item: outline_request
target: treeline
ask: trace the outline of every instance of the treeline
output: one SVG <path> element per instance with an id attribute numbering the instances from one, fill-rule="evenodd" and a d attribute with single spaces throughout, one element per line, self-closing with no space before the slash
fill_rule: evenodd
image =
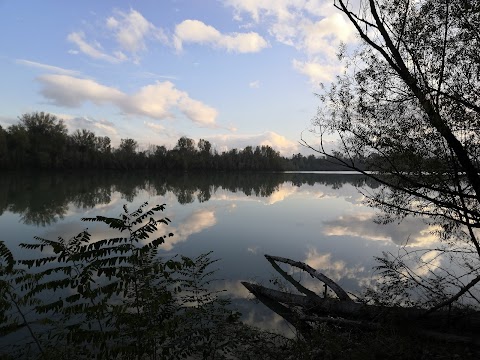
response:
<path id="1" fill-rule="evenodd" d="M 267 145 L 257 146 L 248 146 L 241 150 L 235 149 L 219 153 L 208 140 L 201 139 L 197 142 L 187 137 L 181 137 L 173 149 L 168 149 L 164 146 L 151 146 L 146 150 L 139 150 L 139 143 L 132 138 L 122 139 L 118 147 L 114 149 L 108 136 L 96 136 L 91 130 L 81 129 L 69 135 L 64 121 L 51 114 L 40 112 L 34 112 L 20 116 L 18 124 L 12 125 L 5 129 L 0 126 L 0 169 L 117 169 L 126 170 L 130 169 L 177 170 L 183 171 L 192 170 L 247 171 L 344 170 L 341 165 L 313 155 L 306 157 L 298 153 L 289 158 L 281 156 L 279 152 Z"/>

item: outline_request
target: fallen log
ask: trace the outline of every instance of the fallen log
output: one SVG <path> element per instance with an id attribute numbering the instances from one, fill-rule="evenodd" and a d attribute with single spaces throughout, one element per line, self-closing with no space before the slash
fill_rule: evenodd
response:
<path id="1" fill-rule="evenodd" d="M 265 255 L 266 258 L 283 278 L 293 285 L 299 294 L 282 291 L 247 282 L 241 282 L 258 300 L 287 321 L 304 337 L 308 337 L 313 327 L 320 323 L 335 324 L 339 326 L 355 327 L 364 330 L 371 331 L 390 326 L 410 329 L 422 336 L 439 340 L 460 343 L 469 343 L 480 347 L 480 313 L 452 308 L 445 310 L 439 309 L 433 310 L 410 307 L 393 307 L 379 306 L 360 301 L 353 301 L 346 291 L 330 278 L 304 263 L 277 256 Z M 283 263 L 302 270 L 323 283 L 334 292 L 337 298 L 322 296 L 307 288 L 281 268 L 277 263 Z"/>

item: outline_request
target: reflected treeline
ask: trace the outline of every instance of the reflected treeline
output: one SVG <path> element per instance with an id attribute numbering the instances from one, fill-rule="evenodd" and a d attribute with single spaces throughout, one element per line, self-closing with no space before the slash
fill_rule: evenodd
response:
<path id="1" fill-rule="evenodd" d="M 132 202 L 138 193 L 144 189 L 153 195 L 163 196 L 169 192 L 173 193 L 180 204 L 187 204 L 195 201 L 206 202 L 219 190 L 225 190 L 234 193 L 242 193 L 248 196 L 269 197 L 285 183 L 295 186 L 322 184 L 338 189 L 347 183 L 358 187 L 365 186 L 373 188 L 377 186 L 371 179 L 362 175 L 299 173 L 235 173 L 217 172 L 210 174 L 127 172 L 97 172 L 67 173 L 63 172 L 55 173 L 3 173 L 0 177 L 0 215 L 7 211 L 21 215 L 21 219 L 25 224 L 41 226 L 49 225 L 66 214 L 70 206 L 86 210 L 101 204 L 109 204 L 117 191 L 126 202 Z"/>

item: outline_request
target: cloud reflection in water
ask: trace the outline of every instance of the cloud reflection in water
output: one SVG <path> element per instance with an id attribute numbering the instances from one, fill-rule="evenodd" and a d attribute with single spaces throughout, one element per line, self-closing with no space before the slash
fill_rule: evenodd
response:
<path id="1" fill-rule="evenodd" d="M 437 237 L 434 232 L 439 230 L 439 228 L 425 223 L 422 218 L 405 218 L 402 222 L 398 223 L 378 224 L 374 222 L 376 214 L 373 212 L 357 212 L 359 213 L 343 215 L 334 220 L 330 220 L 324 221 L 323 234 L 330 236 L 352 236 L 374 241 L 392 242 L 401 246 L 405 245 L 412 246 L 423 246 L 432 245 L 438 241 Z"/>

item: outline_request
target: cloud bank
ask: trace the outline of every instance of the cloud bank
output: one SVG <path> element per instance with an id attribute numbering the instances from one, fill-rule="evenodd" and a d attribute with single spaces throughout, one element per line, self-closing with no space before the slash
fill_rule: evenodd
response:
<path id="1" fill-rule="evenodd" d="M 359 213 L 340 217 L 334 220 L 324 222 L 324 234 L 330 236 L 351 236 L 360 237 L 369 240 L 391 242 L 401 246 L 405 245 L 412 246 L 425 246 L 433 244 L 439 240 L 434 232 L 439 228 L 427 224 L 420 218 L 406 218 L 401 223 L 380 224 L 374 223 L 375 213 Z"/>
<path id="2" fill-rule="evenodd" d="M 293 59 L 292 64 L 293 69 L 309 77 L 311 84 L 317 84 L 324 81 L 331 81 L 335 75 L 342 71 L 344 67 L 338 66 L 336 54 L 340 44 L 353 44 L 357 41 L 354 28 L 346 18 L 335 9 L 332 1 L 316 0 L 227 0 L 226 4 L 234 9 L 234 19 L 243 23 L 242 27 L 251 27 L 266 24 L 268 33 L 279 43 L 293 47 L 305 55 L 305 59 Z"/>
<path id="3" fill-rule="evenodd" d="M 159 120 L 170 118 L 175 118 L 174 110 L 179 111 L 194 123 L 206 127 L 216 127 L 217 110 L 189 97 L 188 93 L 177 89 L 173 83 L 169 81 L 159 82 L 145 86 L 131 96 L 115 88 L 100 84 L 93 80 L 74 77 L 67 75 L 51 74 L 38 77 L 37 81 L 42 85 L 40 92 L 44 97 L 51 100 L 54 105 L 69 107 L 79 107 L 84 103 L 89 101 L 97 105 L 114 105 L 126 115 L 137 115 Z"/>
<path id="4" fill-rule="evenodd" d="M 94 40 L 87 40 L 86 35 L 83 31 L 72 32 L 67 36 L 67 40 L 76 45 L 77 49 L 69 52 L 74 54 L 80 52 L 94 59 L 106 61 L 112 63 L 119 63 L 127 60 L 131 60 L 138 64 L 140 60 L 139 53 L 147 50 L 147 40 L 155 41 L 168 44 L 168 38 L 162 29 L 155 26 L 136 10 L 131 9 L 129 12 L 116 11 L 114 15 L 109 17 L 105 20 L 105 24 L 108 35 L 114 39 L 117 49 L 108 53 L 98 41 Z"/>
<path id="5" fill-rule="evenodd" d="M 192 20 L 188 19 L 181 22 L 180 24 L 176 25 L 174 39 L 174 45 L 177 51 L 181 51 L 184 43 L 195 43 L 210 46 L 216 48 L 224 49 L 230 52 L 243 53 L 256 53 L 269 46 L 267 41 L 256 32 L 223 34 L 213 27 L 198 20 Z"/>
<path id="6" fill-rule="evenodd" d="M 119 51 L 118 51 L 111 55 L 103 51 L 102 46 L 97 41 L 89 43 L 85 38 L 85 33 L 80 31 L 81 32 L 72 32 L 67 36 L 67 40 L 72 43 L 75 44 L 80 52 L 94 59 L 106 61 L 112 63 L 118 63 L 126 60 L 127 59 L 126 55 Z M 70 52 L 74 54 L 76 52 Z"/>

